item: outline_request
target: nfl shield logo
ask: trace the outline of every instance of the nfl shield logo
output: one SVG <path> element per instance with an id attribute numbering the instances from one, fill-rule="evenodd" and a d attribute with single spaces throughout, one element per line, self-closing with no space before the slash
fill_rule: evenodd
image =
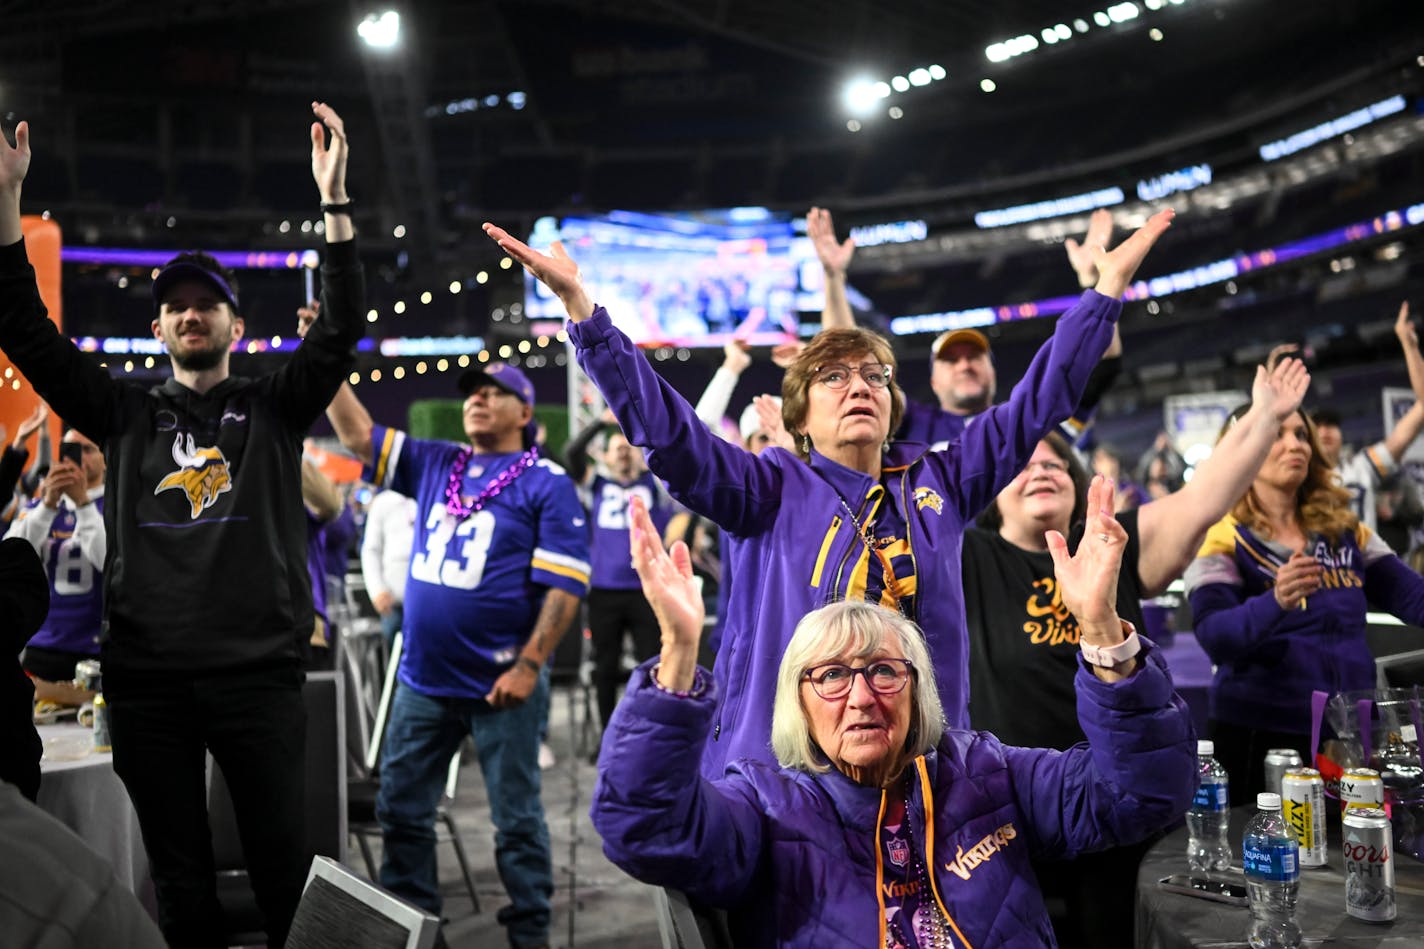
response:
<path id="1" fill-rule="evenodd" d="M 897 867 L 903 867 L 907 864 L 909 857 L 909 846 L 904 839 L 897 837 L 892 837 L 887 845 L 887 851 L 890 862 Z"/>

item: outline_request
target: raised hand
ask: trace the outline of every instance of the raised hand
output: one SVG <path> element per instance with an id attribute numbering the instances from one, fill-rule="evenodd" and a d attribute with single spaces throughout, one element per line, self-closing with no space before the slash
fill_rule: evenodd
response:
<path id="1" fill-rule="evenodd" d="M 1262 407 L 1269 412 L 1277 424 L 1282 423 L 1298 409 L 1310 384 L 1310 375 L 1303 362 L 1296 358 L 1283 358 L 1269 371 L 1263 366 L 1258 366 L 1252 388 L 1251 403 Z"/>
<path id="2" fill-rule="evenodd" d="M 772 362 L 779 367 L 785 369 L 790 367 L 803 348 L 805 344 L 798 341 L 779 344 L 773 347 L 771 353 Z"/>
<path id="3" fill-rule="evenodd" d="M 830 212 L 826 209 L 814 207 L 807 214 L 807 232 L 823 268 L 828 275 L 844 276 L 854 253 L 855 247 L 855 240 L 849 237 L 841 243 L 836 242 L 833 220 Z"/>
<path id="4" fill-rule="evenodd" d="M 553 241 L 548 255 L 537 251 L 494 224 L 486 222 L 482 228 L 509 256 L 524 266 L 527 271 L 542 283 L 561 300 L 570 318 L 575 322 L 586 320 L 593 314 L 593 303 L 583 286 L 578 266 L 566 253 L 561 241 Z"/>
<path id="5" fill-rule="evenodd" d="M 29 128 L 27 122 L 20 122 L 15 129 L 16 146 L 12 148 L 4 138 L 0 136 L 0 246 L 8 246 L 21 240 L 23 233 L 20 214 L 20 197 L 22 183 L 27 174 L 30 163 Z"/>
<path id="6" fill-rule="evenodd" d="M 1113 227 L 1113 221 L 1110 211 L 1101 207 L 1090 216 L 1089 227 L 1081 244 L 1073 238 L 1066 238 L 1065 248 L 1071 267 L 1078 276 L 1080 287 L 1094 287 L 1099 277 L 1094 258 L 1094 249 L 1105 250 L 1111 238 Z"/>
<path id="7" fill-rule="evenodd" d="M 15 447 L 21 447 L 45 422 L 49 413 L 48 404 L 40 400 L 32 412 L 17 428 L 15 442 Z"/>
<path id="8" fill-rule="evenodd" d="M 346 170 L 348 155 L 348 145 L 342 118 L 326 103 L 314 101 L 311 108 L 318 121 L 312 123 L 310 131 L 312 146 L 312 171 L 323 203 L 340 204 L 348 201 L 346 186 Z M 326 140 L 326 132 L 330 132 L 330 144 Z"/>
<path id="9" fill-rule="evenodd" d="M 785 428 L 780 406 L 772 396 L 763 394 L 755 397 L 753 401 L 761 427 L 765 431 L 773 445 L 794 453 L 797 451 L 794 438 Z"/>
<path id="10" fill-rule="evenodd" d="M 1407 349 L 1419 350 L 1419 340 L 1417 332 L 1409 316 L 1409 306 L 1408 301 L 1403 301 L 1400 306 L 1395 324 L 1395 332 L 1402 345 Z"/>
<path id="11" fill-rule="evenodd" d="M 1100 644 L 1110 645 L 1122 640 L 1116 605 L 1118 576 L 1127 539 L 1127 532 L 1113 516 L 1114 484 L 1102 475 L 1096 475 L 1090 484 L 1087 502 L 1088 515 L 1083 536 L 1076 553 L 1070 556 L 1066 539 L 1057 531 L 1047 531 L 1045 537 L 1053 562 L 1058 591 L 1065 607 L 1075 616 L 1085 639 L 1097 642 L 1095 634 L 1106 631 L 1110 638 Z"/>
<path id="12" fill-rule="evenodd" d="M 722 367 L 733 374 L 738 376 L 748 368 L 753 360 L 747 351 L 748 345 L 744 340 L 734 338 L 726 341 L 723 346 L 724 356 Z"/>
<path id="13" fill-rule="evenodd" d="M 1309 595 L 1320 589 L 1322 582 L 1322 566 L 1313 556 L 1307 555 L 1303 550 L 1294 552 L 1289 560 L 1278 568 L 1273 589 L 1274 597 L 1282 610 L 1291 610 L 1302 606 Z"/>
<path id="14" fill-rule="evenodd" d="M 1140 228 L 1110 252 L 1100 247 L 1091 249 L 1094 263 L 1099 275 L 1095 289 L 1106 296 L 1120 298 L 1131 283 L 1141 263 L 1158 239 L 1170 226 L 1175 216 L 1175 211 L 1169 208 L 1156 213 Z"/>
<path id="15" fill-rule="evenodd" d="M 634 494 L 629 501 L 631 563 L 639 576 L 644 594 L 658 619 L 665 653 L 669 647 L 690 651 L 693 664 L 701 636 L 705 611 L 699 585 L 693 575 L 689 550 L 683 541 L 675 542 L 670 551 L 664 549 L 661 539 L 642 499 Z"/>
<path id="16" fill-rule="evenodd" d="M 319 316 L 320 310 L 320 300 L 312 300 L 306 305 L 297 309 L 298 324 L 296 332 L 299 338 L 304 339 L 311 326 Z"/>

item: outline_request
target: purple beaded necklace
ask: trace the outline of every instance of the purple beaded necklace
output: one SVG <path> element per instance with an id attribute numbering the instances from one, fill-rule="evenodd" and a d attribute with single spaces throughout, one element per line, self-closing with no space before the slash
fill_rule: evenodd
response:
<path id="1" fill-rule="evenodd" d="M 461 500 L 460 489 L 465 472 L 474 452 L 472 448 L 462 448 L 456 457 L 451 469 L 445 491 L 447 512 L 454 517 L 462 519 L 480 510 L 525 471 L 536 463 L 539 454 L 537 444 L 520 455 L 513 463 L 487 484 L 468 506 Z"/>

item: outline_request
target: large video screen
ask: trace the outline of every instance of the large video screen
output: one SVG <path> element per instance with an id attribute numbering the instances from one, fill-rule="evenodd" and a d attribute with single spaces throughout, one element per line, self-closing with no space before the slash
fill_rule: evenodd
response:
<path id="1" fill-rule="evenodd" d="M 821 311 L 824 295 L 822 271 L 805 231 L 805 218 L 755 207 L 690 212 L 658 213 L 616 211 L 596 216 L 540 219 L 528 243 L 541 250 L 558 238 L 575 261 L 594 300 L 607 308 L 613 321 L 639 345 L 719 346 L 732 336 L 754 345 L 772 345 L 797 338 L 799 312 Z M 526 275 L 526 315 L 532 320 L 563 319 L 563 307 L 541 284 Z"/>

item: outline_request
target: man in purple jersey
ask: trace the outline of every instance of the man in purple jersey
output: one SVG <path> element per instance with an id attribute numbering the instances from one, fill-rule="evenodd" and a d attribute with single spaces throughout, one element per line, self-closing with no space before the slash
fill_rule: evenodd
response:
<path id="1" fill-rule="evenodd" d="M 31 544 L 44 562 L 51 589 L 51 609 L 45 622 L 27 645 L 21 662 L 35 682 L 37 700 L 79 705 L 86 696 L 69 684 L 75 677 L 75 663 L 99 655 L 99 636 L 102 625 L 102 572 L 107 546 L 103 515 L 105 464 L 100 447 L 73 428 L 63 436 L 63 442 L 79 452 L 79 465 L 64 453 L 41 482 L 40 494 L 11 525 L 6 537 L 20 537 Z"/>
<path id="2" fill-rule="evenodd" d="M 575 615 L 589 579 L 586 519 L 573 482 L 558 465 L 540 457 L 533 436 L 534 387 L 517 367 L 496 363 L 466 372 L 459 380 L 467 445 L 421 440 L 374 423 L 350 386 L 342 387 L 327 413 L 344 446 L 364 462 L 366 481 L 416 499 L 418 509 L 404 603 L 404 644 L 383 752 L 377 810 L 385 845 L 379 882 L 387 888 L 438 915 L 441 909 L 435 858 L 435 815 L 451 759 L 466 734 L 474 738 L 496 826 L 496 864 L 511 903 L 498 912 L 513 947 L 548 945 L 553 883 L 549 838 L 540 797 L 539 742 L 547 716 L 550 677 L 545 665 Z"/>
<path id="3" fill-rule="evenodd" d="M 640 663 L 656 654 L 661 643 L 656 618 L 642 593 L 638 577 L 632 568 L 627 528 L 630 499 L 641 497 L 658 531 L 665 530 L 677 506 L 647 466 L 641 450 L 630 443 L 614 422 L 601 418 L 579 434 L 567 448 L 565 458 L 571 477 L 586 486 L 586 503 L 590 519 L 591 588 L 588 597 L 588 622 L 594 654 L 594 683 L 601 726 L 606 726 L 616 705 L 618 689 L 627 676 L 622 667 L 624 636 L 632 638 L 635 658 Z M 587 450 L 600 434 L 604 435 L 601 471 L 589 468 Z"/>

